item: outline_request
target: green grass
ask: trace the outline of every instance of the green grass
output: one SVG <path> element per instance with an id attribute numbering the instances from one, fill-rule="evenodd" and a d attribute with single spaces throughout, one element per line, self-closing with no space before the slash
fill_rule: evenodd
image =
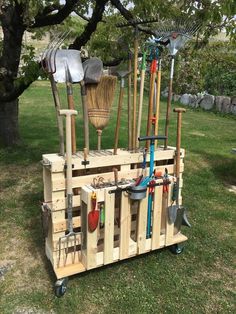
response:
<path id="1" fill-rule="evenodd" d="M 49 85 L 45 82 L 37 82 L 21 96 L 20 119 L 21 134 L 23 141 L 22 145 L 14 149 L 0 149 L 0 222 L 1 230 L 0 253 L 0 268 L 7 265 L 8 271 L 4 276 L 4 281 L 0 276 L 0 313 L 166 313 L 235 313 L 235 222 L 236 194 L 229 191 L 230 186 L 236 186 L 236 155 L 231 154 L 231 148 L 235 147 L 236 119 L 231 116 L 225 116 L 215 113 L 189 109 L 183 117 L 182 147 L 186 148 L 183 197 L 184 203 L 189 210 L 189 219 L 193 227 L 183 231 L 189 238 L 183 255 L 175 256 L 165 249 L 70 278 L 69 289 L 63 298 L 57 299 L 54 295 L 52 289 L 55 279 L 51 266 L 45 257 L 40 218 L 40 202 L 43 198 L 42 168 L 39 162 L 43 153 L 52 153 L 58 151 L 56 120 Z M 114 106 L 112 118 L 102 137 L 102 148 L 109 148 L 113 146 L 113 139 L 116 109 Z M 127 147 L 127 123 L 126 102 L 124 102 L 120 146 Z M 79 116 L 77 132 L 78 148 L 83 148 L 82 107 L 77 105 Z M 169 145 L 175 145 L 176 118 L 172 112 Z M 165 103 L 161 103 L 160 134 L 164 133 Z M 91 147 L 96 147 L 96 131 L 91 127 Z M 75 86 L 76 105 L 78 102 L 79 88 Z M 63 95 L 63 103 L 66 108 L 66 99 Z M 145 128 L 144 122 L 142 134 Z"/>

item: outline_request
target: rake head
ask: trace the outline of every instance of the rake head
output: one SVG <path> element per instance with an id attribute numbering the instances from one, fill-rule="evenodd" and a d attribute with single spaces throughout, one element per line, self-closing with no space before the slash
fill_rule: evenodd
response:
<path id="1" fill-rule="evenodd" d="M 69 35 L 70 31 L 67 31 L 58 35 L 54 36 L 53 40 L 49 43 L 46 49 L 43 53 L 41 59 L 41 64 L 44 71 L 48 74 L 54 74 L 56 71 L 56 63 L 55 59 L 57 51 L 60 46 L 66 38 Z"/>
<path id="2" fill-rule="evenodd" d="M 187 21 L 183 19 L 178 19 L 174 20 L 163 20 L 154 31 L 156 38 L 157 43 L 159 41 L 168 42 L 168 48 L 171 55 L 173 56 L 184 46 L 186 42 L 192 38 L 200 28 L 201 27 L 200 23 L 198 23 L 195 21 L 189 20 Z"/>

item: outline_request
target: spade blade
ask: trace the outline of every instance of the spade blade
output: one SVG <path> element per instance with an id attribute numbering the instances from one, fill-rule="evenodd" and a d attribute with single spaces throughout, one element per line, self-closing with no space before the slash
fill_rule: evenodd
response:
<path id="1" fill-rule="evenodd" d="M 169 221 L 172 225 L 173 222 L 174 224 L 177 216 L 178 207 L 180 207 L 176 205 L 172 205 L 168 207 L 168 215 Z"/>

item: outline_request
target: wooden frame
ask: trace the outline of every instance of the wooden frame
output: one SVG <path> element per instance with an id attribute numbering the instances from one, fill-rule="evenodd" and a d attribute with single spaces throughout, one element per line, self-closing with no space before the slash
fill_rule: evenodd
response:
<path id="1" fill-rule="evenodd" d="M 53 154 L 43 155 L 44 200 L 51 213 L 51 218 L 48 235 L 45 241 L 46 254 L 52 265 L 58 279 L 121 260 L 178 243 L 186 241 L 187 237 L 180 232 L 174 235 L 174 227 L 167 218 L 167 209 L 170 204 L 174 179 L 173 174 L 175 170 L 175 147 L 167 150 L 160 148 L 155 151 L 155 168 L 163 173 L 166 167 L 170 176 L 169 193 L 163 193 L 162 185 L 155 187 L 152 216 L 152 237 L 146 240 L 147 210 L 148 196 L 140 201 L 132 201 L 124 190 L 119 196 L 109 191 L 116 189 L 116 185 L 96 189 L 91 185 L 94 178 L 101 177 L 107 182 L 114 182 L 113 166 L 118 169 L 119 178 L 123 180 L 123 186 L 127 185 L 126 180 L 138 177 L 141 172 L 142 152 L 132 152 L 118 149 L 118 155 L 112 155 L 112 150 L 106 150 L 99 152 L 90 152 L 88 158 L 89 164 L 83 165 L 83 152 L 77 153 L 73 158 L 73 168 L 78 175 L 72 179 L 73 188 L 77 188 L 81 192 L 73 197 L 73 225 L 74 229 L 83 233 L 83 239 L 79 234 L 76 240 L 76 256 L 74 256 L 72 244 L 67 253 L 63 247 L 59 255 L 59 239 L 67 233 L 66 196 L 65 159 L 59 155 Z M 99 227 L 91 234 L 88 229 L 87 217 L 91 207 L 91 192 L 97 193 L 97 202 L 105 204 L 105 221 L 103 229 Z M 182 148 L 180 166 L 181 178 L 184 168 L 184 151 Z M 116 205 L 117 197 L 120 197 L 119 209 Z M 156 183 L 162 183 L 163 179 L 157 179 Z M 183 182 L 181 179 L 180 186 L 180 196 Z M 147 167 L 150 161 L 147 155 Z M 149 173 L 148 166 L 145 174 Z"/>

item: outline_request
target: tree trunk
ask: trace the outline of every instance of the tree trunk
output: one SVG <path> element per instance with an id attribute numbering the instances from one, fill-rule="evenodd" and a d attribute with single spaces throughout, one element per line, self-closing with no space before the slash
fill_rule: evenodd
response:
<path id="1" fill-rule="evenodd" d="M 15 145 L 19 143 L 19 137 L 18 116 L 18 99 L 17 99 L 7 103 L 0 103 L 0 143 L 4 146 L 11 146 Z"/>

